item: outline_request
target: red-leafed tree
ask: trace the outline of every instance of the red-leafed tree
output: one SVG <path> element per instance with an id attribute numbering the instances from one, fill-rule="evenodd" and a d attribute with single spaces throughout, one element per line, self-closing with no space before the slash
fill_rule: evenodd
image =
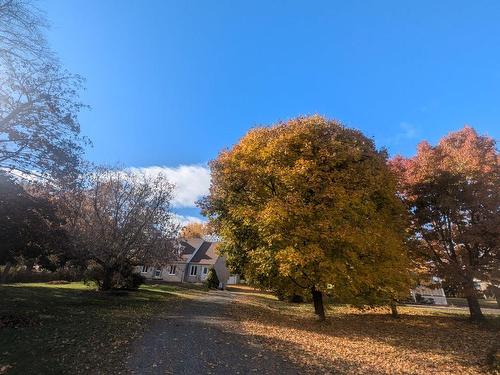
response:
<path id="1" fill-rule="evenodd" d="M 428 267 L 430 272 L 443 278 L 460 289 L 467 299 L 472 320 L 479 320 L 483 318 L 478 299 L 478 292 L 474 282 L 480 280 L 497 284 L 495 277 L 500 266 L 499 253 L 500 219 L 500 180 L 499 155 L 493 138 L 478 135 L 473 128 L 466 126 L 461 130 L 443 137 L 435 147 L 424 141 L 418 145 L 417 154 L 412 158 L 395 157 L 390 163 L 400 178 L 400 193 L 407 205 L 412 216 L 415 255 Z"/>

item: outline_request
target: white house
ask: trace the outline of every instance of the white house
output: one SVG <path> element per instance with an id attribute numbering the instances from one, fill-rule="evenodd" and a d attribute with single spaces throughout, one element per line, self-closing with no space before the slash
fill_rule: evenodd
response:
<path id="1" fill-rule="evenodd" d="M 231 275 L 226 266 L 225 259 L 217 253 L 217 242 L 213 241 L 206 241 L 200 238 L 192 238 L 192 239 L 181 241 L 181 247 L 176 259 L 166 266 L 156 267 L 145 265 L 138 267 L 138 271 L 147 279 L 168 281 L 173 282 L 201 283 L 205 281 L 208 275 L 210 268 L 214 269 L 222 286 L 237 283 L 239 278 L 235 275 Z"/>
<path id="2" fill-rule="evenodd" d="M 444 290 L 441 286 L 441 280 L 436 277 L 432 277 L 431 282 L 425 283 L 420 283 L 415 289 L 411 290 L 411 296 L 415 302 L 428 302 L 437 305 L 448 305 L 448 304 Z"/>

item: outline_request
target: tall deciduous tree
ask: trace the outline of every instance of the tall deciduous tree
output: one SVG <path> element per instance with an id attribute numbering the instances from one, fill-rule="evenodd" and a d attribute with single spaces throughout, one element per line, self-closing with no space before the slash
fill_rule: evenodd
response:
<path id="1" fill-rule="evenodd" d="M 173 255 L 176 250 L 177 225 L 170 210 L 173 187 L 162 174 L 154 178 L 113 169 L 99 168 L 88 174 L 80 190 L 67 193 L 61 203 L 62 213 L 67 219 L 67 229 L 74 245 L 73 256 L 95 263 L 99 270 L 95 277 L 100 289 L 105 290 L 118 286 L 121 276 L 128 276 L 132 267 L 141 264 L 161 264 L 167 262 Z"/>
<path id="2" fill-rule="evenodd" d="M 386 153 L 375 149 L 373 142 L 358 131 L 346 128 L 337 122 L 315 116 L 296 119 L 270 127 L 256 128 L 247 133 L 232 149 L 223 151 L 211 164 L 212 182 L 209 195 L 199 203 L 222 239 L 221 249 L 233 268 L 244 273 L 246 278 L 259 285 L 306 296 L 312 296 L 316 314 L 324 320 L 323 294 L 327 292 L 339 300 L 359 304 L 391 304 L 399 298 L 408 294 L 409 282 L 404 244 L 403 207 L 396 197 L 396 181 L 386 164 Z"/>
<path id="3" fill-rule="evenodd" d="M 84 141 L 79 135 L 80 131 L 77 115 L 83 106 L 79 100 L 78 93 L 82 84 L 81 78 L 64 70 L 47 44 L 44 35 L 47 24 L 43 14 L 28 0 L 0 0 L 0 169 L 31 175 L 42 176 L 48 178 L 76 178 Z"/>
<path id="4" fill-rule="evenodd" d="M 64 221 L 58 217 L 56 208 L 46 196 L 37 192 L 38 188 L 32 185 L 28 188 L 18 183 L 5 173 L 0 172 L 0 264 L 6 264 L 6 270 L 3 275 L 7 275 L 11 264 L 22 262 L 27 266 L 35 264 L 53 270 L 62 264 L 65 260 L 65 251 L 67 243 L 66 234 L 62 226 Z"/>
<path id="5" fill-rule="evenodd" d="M 207 224 L 208 223 L 190 222 L 183 227 L 181 231 L 181 237 L 186 239 L 193 238 L 203 238 L 203 237 L 211 234 L 210 230 Z"/>
<path id="6" fill-rule="evenodd" d="M 500 230 L 500 181 L 499 156 L 493 139 L 485 136 L 479 136 L 473 128 L 465 126 L 462 130 L 444 136 L 435 147 L 424 141 L 418 145 L 416 156 L 410 158 L 396 157 L 390 163 L 400 177 L 400 192 L 412 215 L 412 223 L 414 234 L 414 252 L 429 269 L 431 273 L 438 275 L 464 293 L 467 299 L 472 319 L 482 319 L 483 317 L 478 301 L 478 292 L 475 287 L 475 280 L 492 281 L 500 268 L 499 242 Z"/>

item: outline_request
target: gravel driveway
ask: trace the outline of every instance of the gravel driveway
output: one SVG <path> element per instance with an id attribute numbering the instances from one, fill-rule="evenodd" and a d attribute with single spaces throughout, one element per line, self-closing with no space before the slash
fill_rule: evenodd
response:
<path id="1" fill-rule="evenodd" d="M 269 349 L 269 342 L 265 343 L 255 336 L 242 334 L 236 317 L 231 314 L 231 305 L 239 296 L 227 291 L 212 291 L 191 299 L 175 299 L 174 305 L 165 316 L 160 316 L 143 336 L 133 347 L 127 366 L 129 373 L 136 374 L 247 374 L 251 373 L 262 374 L 302 374 L 307 371 L 288 361 L 283 354 Z"/>

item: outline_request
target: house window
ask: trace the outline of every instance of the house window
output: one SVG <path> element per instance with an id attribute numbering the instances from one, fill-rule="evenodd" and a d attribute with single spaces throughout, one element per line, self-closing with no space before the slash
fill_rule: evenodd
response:
<path id="1" fill-rule="evenodd" d="M 150 267 L 147 266 L 142 266 L 142 271 L 140 272 L 145 273 L 149 272 L 148 271 L 148 268 Z"/>
<path id="2" fill-rule="evenodd" d="M 197 271 L 198 267 L 193 265 L 192 265 L 190 269 L 190 276 L 195 276 L 197 275 Z"/>
<path id="3" fill-rule="evenodd" d="M 158 278 L 161 276 L 161 268 L 156 268 L 154 276 Z"/>
<path id="4" fill-rule="evenodd" d="M 205 276 L 208 272 L 208 267 L 203 267 L 203 273 Z"/>
<path id="5" fill-rule="evenodd" d="M 169 275 L 175 275 L 176 273 L 176 265 L 170 265 L 169 268 Z"/>

